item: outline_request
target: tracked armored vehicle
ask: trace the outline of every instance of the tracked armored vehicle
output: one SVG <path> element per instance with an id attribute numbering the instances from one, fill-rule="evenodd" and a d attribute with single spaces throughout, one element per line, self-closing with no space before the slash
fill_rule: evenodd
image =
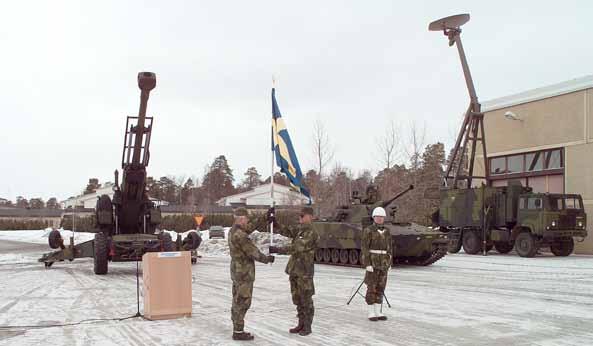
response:
<path id="1" fill-rule="evenodd" d="M 414 188 L 412 186 L 387 201 L 379 201 L 376 186 L 368 186 L 366 198 L 362 199 L 357 193 L 353 193 L 350 205 L 337 208 L 335 214 L 331 219 L 313 222 L 313 226 L 319 235 L 318 247 L 315 254 L 316 263 L 339 265 L 361 266 L 360 257 L 362 230 L 372 223 L 371 213 L 374 208 L 379 206 L 387 208 L 397 199 Z M 391 208 L 390 217 L 386 220 L 385 225 L 392 235 L 393 247 L 394 254 L 393 259 L 394 264 L 403 264 L 423 266 L 431 265 L 447 254 L 447 235 L 418 224 L 407 222 L 396 222 L 395 217 L 396 208 Z"/>
<path id="2" fill-rule="evenodd" d="M 161 210 L 148 198 L 146 184 L 147 174 L 146 170 L 150 156 L 149 150 L 153 118 L 145 116 L 150 92 L 156 85 L 156 75 L 151 72 L 139 72 L 137 80 L 141 93 L 139 115 L 127 117 L 122 156 L 122 164 L 123 178 L 120 186 L 117 169 L 115 172 L 114 196 L 103 195 L 98 198 L 95 209 L 96 223 L 94 240 L 92 240 L 75 245 L 72 236 L 67 246 L 64 242 L 59 231 L 54 230 L 48 235 L 49 247 L 59 250 L 43 255 L 38 261 L 44 263 L 46 268 L 51 267 L 55 262 L 87 257 L 94 258 L 94 273 L 100 275 L 108 273 L 108 262 L 139 261 L 146 252 L 175 251 L 192 251 L 192 262 L 195 263 L 197 258 L 197 249 L 201 242 L 198 232 L 192 232 L 182 241 L 180 235 L 174 243 L 169 233 L 159 231 L 158 226 L 161 221 Z"/>

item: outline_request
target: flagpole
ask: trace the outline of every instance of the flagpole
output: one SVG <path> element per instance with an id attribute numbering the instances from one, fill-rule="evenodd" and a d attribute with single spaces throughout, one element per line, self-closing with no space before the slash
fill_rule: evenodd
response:
<path id="1" fill-rule="evenodd" d="M 275 218 L 275 211 L 274 206 L 275 208 L 274 189 L 274 164 L 275 144 L 276 144 L 274 139 L 276 135 L 274 132 L 274 128 L 273 124 L 274 120 L 274 115 L 272 110 L 272 141 L 271 160 L 270 187 L 271 207 L 273 211 L 273 215 Z M 274 223 L 272 221 L 270 224 L 270 246 L 273 246 L 274 227 Z M 273 91 L 275 86 L 275 78 L 276 77 L 272 76 Z M 272 109 L 273 107 L 273 100 L 272 102 Z"/>

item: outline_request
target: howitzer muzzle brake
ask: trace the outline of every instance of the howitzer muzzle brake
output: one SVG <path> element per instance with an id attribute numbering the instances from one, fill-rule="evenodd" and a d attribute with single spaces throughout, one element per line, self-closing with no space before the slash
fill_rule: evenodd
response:
<path id="1" fill-rule="evenodd" d="M 145 91 L 149 91 L 155 88 L 156 84 L 156 74 L 151 72 L 142 72 L 138 73 L 138 85 L 141 90 Z"/>

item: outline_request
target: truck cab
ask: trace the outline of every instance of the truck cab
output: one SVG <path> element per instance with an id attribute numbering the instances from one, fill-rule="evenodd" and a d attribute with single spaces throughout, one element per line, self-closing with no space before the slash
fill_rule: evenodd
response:
<path id="1" fill-rule="evenodd" d="M 517 219 L 517 225 L 515 229 L 516 241 L 516 248 L 521 256 L 522 252 L 528 258 L 534 252 L 533 247 L 549 246 L 554 254 L 558 256 L 566 256 L 573 252 L 574 244 L 573 237 L 583 239 L 587 236 L 586 223 L 586 216 L 581 195 L 576 194 L 527 193 L 519 196 Z"/>

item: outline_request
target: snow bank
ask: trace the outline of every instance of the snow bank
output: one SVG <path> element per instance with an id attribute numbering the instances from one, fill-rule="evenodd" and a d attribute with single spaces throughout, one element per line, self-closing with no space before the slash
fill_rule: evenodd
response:
<path id="1" fill-rule="evenodd" d="M 214 256 L 229 256 L 228 237 L 229 227 L 224 229 L 225 235 L 225 239 L 210 239 L 207 230 L 201 232 L 202 236 L 202 243 L 198 249 L 199 253 Z M 270 244 L 270 234 L 267 232 L 260 232 L 256 230 L 250 236 L 250 237 L 258 248 L 264 253 L 268 253 L 268 247 Z M 290 244 L 290 238 L 274 234 L 274 245 L 279 246 L 285 246 Z"/>

